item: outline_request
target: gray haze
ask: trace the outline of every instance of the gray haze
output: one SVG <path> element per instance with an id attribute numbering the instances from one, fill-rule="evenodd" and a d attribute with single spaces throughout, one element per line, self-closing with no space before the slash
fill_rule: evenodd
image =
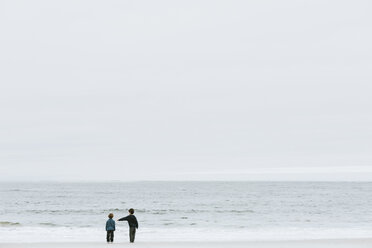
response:
<path id="1" fill-rule="evenodd" d="M 1 84 L 0 99 L 1 112 L 0 127 L 0 180 L 295 180 L 372 180 L 372 97 L 372 18 L 370 1 L 230 1 L 208 1 L 202 0 L 170 1 L 91 1 L 0 1 L 0 80 Z"/>

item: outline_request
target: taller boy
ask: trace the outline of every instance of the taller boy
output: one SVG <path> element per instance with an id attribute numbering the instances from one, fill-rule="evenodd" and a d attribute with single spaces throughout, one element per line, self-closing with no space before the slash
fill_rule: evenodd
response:
<path id="1" fill-rule="evenodd" d="M 128 221 L 129 227 L 129 232 L 130 242 L 133 243 L 135 239 L 136 229 L 138 229 L 138 223 L 136 217 L 134 215 L 134 209 L 132 208 L 128 210 L 129 214 L 129 215 L 120 219 L 117 220 L 120 221 Z"/>

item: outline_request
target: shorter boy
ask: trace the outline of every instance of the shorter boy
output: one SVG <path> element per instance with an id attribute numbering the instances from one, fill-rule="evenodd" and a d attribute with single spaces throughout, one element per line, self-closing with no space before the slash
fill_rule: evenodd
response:
<path id="1" fill-rule="evenodd" d="M 107 220 L 106 225 L 107 236 L 106 237 L 108 243 L 111 242 L 113 242 L 114 237 L 115 225 L 115 221 L 112 219 L 114 216 L 111 212 L 108 216 L 109 219 Z"/>

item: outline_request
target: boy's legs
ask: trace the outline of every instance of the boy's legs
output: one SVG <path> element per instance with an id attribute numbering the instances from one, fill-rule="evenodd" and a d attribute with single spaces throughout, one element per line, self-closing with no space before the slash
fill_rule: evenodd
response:
<path id="1" fill-rule="evenodd" d="M 114 232 L 115 231 L 107 231 L 107 238 L 106 236 L 107 242 L 113 242 Z"/>
<path id="2" fill-rule="evenodd" d="M 130 242 L 134 242 L 135 238 L 136 228 L 134 227 L 130 227 L 129 230 Z"/>

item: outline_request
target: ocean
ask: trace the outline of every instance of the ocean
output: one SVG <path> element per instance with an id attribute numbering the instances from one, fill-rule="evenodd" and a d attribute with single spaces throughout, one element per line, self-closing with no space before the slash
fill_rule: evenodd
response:
<path id="1" fill-rule="evenodd" d="M 336 238 L 355 238 L 372 237 L 372 183 L 368 182 L 125 182 L 114 182 L 112 183 L 0 183 L 0 243 L 9 242 L 48 242 L 105 241 L 105 224 L 108 213 L 114 213 L 114 220 L 127 215 L 128 208 L 134 208 L 139 224 L 136 241 L 202 241 L 237 240 L 276 240 Z M 128 240 L 128 224 L 124 222 L 116 222 L 115 241 L 124 241 Z"/>

